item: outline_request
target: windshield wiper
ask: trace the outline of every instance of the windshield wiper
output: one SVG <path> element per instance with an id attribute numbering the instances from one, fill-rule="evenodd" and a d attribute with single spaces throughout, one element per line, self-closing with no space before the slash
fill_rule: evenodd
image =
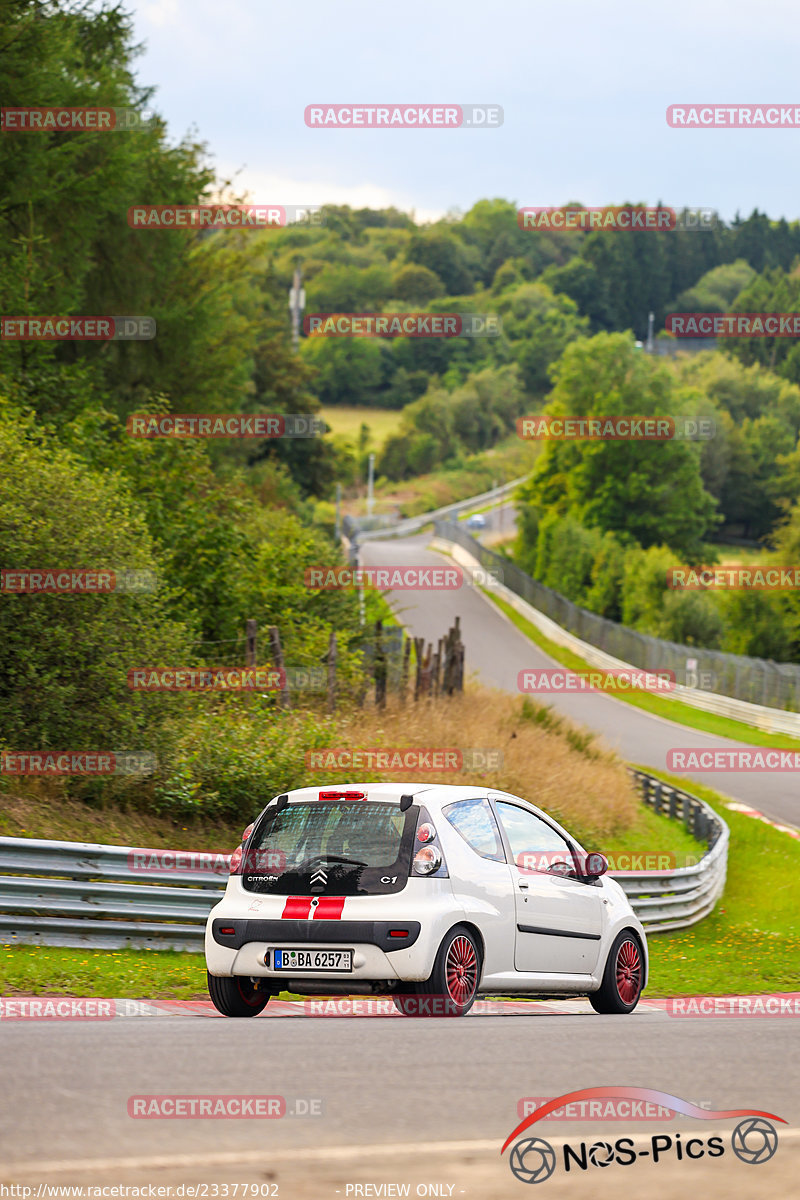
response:
<path id="1" fill-rule="evenodd" d="M 317 862 L 330 862 L 363 867 L 368 867 L 367 863 L 360 860 L 351 859 L 344 856 L 331 854 L 320 854 L 304 860 L 299 864 L 291 868 L 294 871 L 301 871 L 305 866 L 310 866 Z"/>

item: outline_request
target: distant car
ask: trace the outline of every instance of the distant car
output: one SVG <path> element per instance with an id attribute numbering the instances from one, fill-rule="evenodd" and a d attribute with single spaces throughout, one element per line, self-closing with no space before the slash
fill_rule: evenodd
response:
<path id="1" fill-rule="evenodd" d="M 515 795 L 473 786 L 371 783 L 299 789 L 274 798 L 246 831 L 232 858 L 227 891 L 208 917 L 205 946 L 210 998 L 221 1013 L 233 1017 L 256 1016 L 276 993 L 391 995 L 401 1013 L 466 1014 L 479 994 L 588 996 L 596 1012 L 629 1013 L 635 1008 L 647 980 L 647 938 L 619 883 L 605 876 L 607 862 L 602 854 L 589 854 L 547 813 Z"/>
<path id="2" fill-rule="evenodd" d="M 466 520 L 466 525 L 468 529 L 480 530 L 485 528 L 487 524 L 485 516 L 480 513 L 474 513 Z"/>

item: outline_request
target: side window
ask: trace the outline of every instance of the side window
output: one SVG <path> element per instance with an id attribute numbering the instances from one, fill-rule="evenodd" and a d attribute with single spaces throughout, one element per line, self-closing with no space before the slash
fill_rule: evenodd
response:
<path id="1" fill-rule="evenodd" d="M 476 853 L 481 857 L 500 862 L 505 862 L 505 854 L 494 816 L 487 799 L 475 799 L 457 802 L 444 808 L 443 812 L 447 819 Z"/>
<path id="2" fill-rule="evenodd" d="M 574 864 L 572 851 L 563 837 L 548 824 L 532 813 L 516 805 L 503 801 L 496 801 L 496 809 L 511 846 L 514 865 L 523 870 L 549 871 L 556 862 L 566 863 L 572 871 Z"/>

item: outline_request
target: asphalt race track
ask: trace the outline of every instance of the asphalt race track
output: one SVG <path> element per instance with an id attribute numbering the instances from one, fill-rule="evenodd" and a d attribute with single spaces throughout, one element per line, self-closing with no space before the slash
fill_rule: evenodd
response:
<path id="1" fill-rule="evenodd" d="M 573 1001 L 554 1014 L 546 1004 L 532 1015 L 471 1015 L 461 1020 L 362 1017 L 263 1016 L 247 1021 L 218 1018 L 203 1004 L 192 1015 L 146 1016 L 101 1021 L 2 1021 L 0 1047 L 6 1080 L 0 1115 L 0 1183 L 99 1183 L 278 1180 L 281 1200 L 342 1195 L 352 1180 L 382 1182 L 404 1179 L 453 1184 L 452 1196 L 525 1195 L 499 1148 L 518 1123 L 517 1104 L 522 1097 L 558 1096 L 575 1089 L 614 1083 L 658 1089 L 711 1109 L 756 1108 L 786 1119 L 779 1152 L 771 1164 L 745 1165 L 730 1154 L 721 1163 L 660 1163 L 657 1193 L 666 1200 L 702 1183 L 702 1195 L 790 1196 L 789 1176 L 800 1166 L 796 1128 L 800 1121 L 800 1060 L 786 1052 L 796 1021 L 777 1018 L 677 1019 L 645 1003 L 630 1017 L 598 1017 L 585 1002 Z M 135 1119 L 127 1115 L 130 1096 L 173 1095 L 281 1095 L 290 1110 L 300 1100 L 321 1102 L 322 1115 L 265 1120 Z M 555 1141 L 674 1133 L 710 1136 L 705 1120 L 680 1119 L 546 1122 L 533 1131 Z M 594 1181 L 552 1180 L 547 1196 L 611 1196 Z M 635 1195 L 633 1166 L 623 1179 L 628 1194 Z M 734 1121 L 709 1123 L 729 1137 Z M 619 1189 L 622 1167 L 604 1173 Z M 655 1167 L 634 1164 L 642 1183 Z"/>
<path id="2" fill-rule="evenodd" d="M 395 592 L 389 596 L 394 608 L 411 632 L 434 642 L 447 631 L 456 614 L 460 616 L 467 674 L 474 673 L 483 684 L 516 694 L 519 670 L 559 665 L 528 640 L 478 588 L 464 587 L 457 591 L 437 590 Z M 629 761 L 666 770 L 666 752 L 673 747 L 712 749 L 744 744 L 689 729 L 602 694 L 576 693 L 542 696 L 548 704 L 602 735 L 605 741 Z M 800 797 L 793 773 L 692 772 L 686 775 L 758 810 L 778 822 L 800 826 Z M 413 538 L 366 542 L 361 549 L 362 565 L 416 565 L 449 563 L 446 557 L 426 549 L 431 535 L 425 534 Z"/>

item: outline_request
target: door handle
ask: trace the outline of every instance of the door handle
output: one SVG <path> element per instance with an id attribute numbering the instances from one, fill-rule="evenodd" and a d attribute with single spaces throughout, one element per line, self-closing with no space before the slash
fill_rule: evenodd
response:
<path id="1" fill-rule="evenodd" d="M 522 890 L 528 890 L 529 886 L 527 882 L 522 881 L 518 881 L 518 888 Z"/>

